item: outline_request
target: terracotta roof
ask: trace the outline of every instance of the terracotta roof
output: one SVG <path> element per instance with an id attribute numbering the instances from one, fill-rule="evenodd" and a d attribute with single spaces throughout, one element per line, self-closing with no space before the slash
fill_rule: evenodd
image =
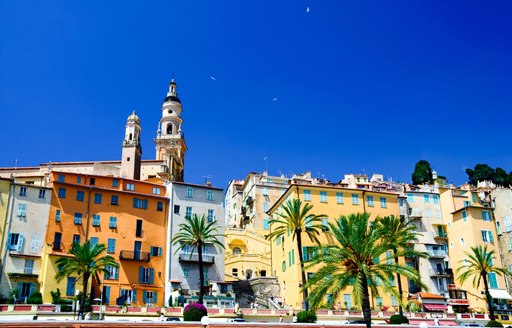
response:
<path id="1" fill-rule="evenodd" d="M 444 299 L 444 297 L 440 295 L 434 294 L 423 292 L 419 292 L 418 294 L 421 298 L 432 299 Z"/>

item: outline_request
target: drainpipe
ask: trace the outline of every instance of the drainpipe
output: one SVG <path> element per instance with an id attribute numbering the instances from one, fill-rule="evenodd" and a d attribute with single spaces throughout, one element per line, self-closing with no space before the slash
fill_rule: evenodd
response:
<path id="1" fill-rule="evenodd" d="M 4 233 L 2 237 L 2 242 L 0 246 L 0 254 L 2 254 L 2 261 L 0 265 L 0 286 L 1 284 L 1 280 L 4 274 L 5 262 L 7 256 L 7 252 L 6 245 L 5 236 L 8 236 L 10 232 L 12 217 L 13 217 L 14 199 L 15 185 L 13 177 L 10 182 L 8 204 L 6 211 L 4 226 Z"/>
<path id="2" fill-rule="evenodd" d="M 87 199 L 86 218 L 86 223 L 85 240 L 87 241 L 89 238 L 89 234 L 90 208 L 90 202 L 91 198 L 92 186 L 89 185 L 89 190 Z M 87 182 L 88 177 L 86 174 L 85 182 Z"/>
<path id="3" fill-rule="evenodd" d="M 172 258 L 173 260 L 172 251 L 172 245 L 171 241 L 173 232 L 173 223 L 174 221 L 172 217 L 173 210 L 171 211 L 174 207 L 174 195 L 173 190 L 174 190 L 172 181 L 170 182 L 167 188 L 166 186 L 166 191 L 169 190 L 170 194 L 170 201 L 169 206 L 168 213 L 166 217 L 168 221 L 167 234 L 167 238 L 165 238 L 166 247 L 165 276 L 164 286 L 169 286 L 169 288 L 164 288 L 164 306 L 168 300 L 171 293 L 172 293 L 169 280 L 171 279 L 172 270 Z M 165 292 L 166 290 L 170 291 L 167 293 Z"/>

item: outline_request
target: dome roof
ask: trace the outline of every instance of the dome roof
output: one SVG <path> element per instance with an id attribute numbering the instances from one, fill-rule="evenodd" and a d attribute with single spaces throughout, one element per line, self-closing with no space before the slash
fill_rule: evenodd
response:
<path id="1" fill-rule="evenodd" d="M 140 125 L 140 120 L 138 116 L 137 116 L 135 111 L 133 111 L 131 115 L 127 118 L 127 122 L 134 122 Z"/>
<path id="2" fill-rule="evenodd" d="M 173 101 L 177 102 L 181 104 L 181 103 L 180 99 L 176 96 L 172 96 L 171 94 L 171 96 L 167 96 L 164 100 L 163 102 Z"/>

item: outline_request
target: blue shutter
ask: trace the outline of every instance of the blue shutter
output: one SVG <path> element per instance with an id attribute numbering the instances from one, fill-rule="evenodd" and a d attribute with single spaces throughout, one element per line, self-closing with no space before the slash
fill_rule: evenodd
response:
<path id="1" fill-rule="evenodd" d="M 152 302 L 154 305 L 157 301 L 157 293 L 155 290 L 153 293 L 153 298 Z"/>
<path id="2" fill-rule="evenodd" d="M 132 290 L 132 299 L 128 302 L 131 303 L 136 303 L 136 290 Z"/>
<path id="3" fill-rule="evenodd" d="M 143 281 L 144 268 L 145 267 L 141 266 L 139 268 L 139 283 L 142 283 Z"/>
<path id="4" fill-rule="evenodd" d="M 162 247 L 159 247 L 158 250 L 158 256 L 162 256 Z"/>
<path id="5" fill-rule="evenodd" d="M 19 234 L 18 242 L 17 246 L 17 250 L 18 252 L 22 252 L 23 248 L 24 240 L 24 238 L 22 234 Z"/>
<path id="6" fill-rule="evenodd" d="M 147 209 L 147 205 L 148 203 L 147 199 L 144 199 L 143 202 L 143 209 Z"/>
<path id="7" fill-rule="evenodd" d="M 148 303 L 147 295 L 147 291 L 145 289 L 143 292 L 143 301 L 144 303 Z"/>
<path id="8" fill-rule="evenodd" d="M 30 297 L 35 291 L 35 283 L 30 283 L 29 292 L 28 297 Z"/>
<path id="9" fill-rule="evenodd" d="M 150 268 L 149 281 L 150 284 L 153 284 L 154 282 L 154 269 L 152 268 Z"/>
<path id="10" fill-rule="evenodd" d="M 136 208 L 137 208 L 137 200 L 138 202 L 137 198 L 134 198 L 133 201 L 133 207 Z"/>
<path id="11" fill-rule="evenodd" d="M 109 286 L 105 286 L 104 289 L 104 302 L 105 304 L 109 304 L 110 302 L 110 291 L 111 287 Z"/>

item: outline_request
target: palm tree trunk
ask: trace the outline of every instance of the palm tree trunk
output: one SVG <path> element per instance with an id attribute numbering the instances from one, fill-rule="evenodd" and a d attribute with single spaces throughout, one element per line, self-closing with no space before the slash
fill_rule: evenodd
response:
<path id="1" fill-rule="evenodd" d="M 367 277 L 365 273 L 361 271 L 362 281 L 362 289 L 363 293 L 362 302 L 362 307 L 363 317 L 365 321 L 366 325 L 367 328 L 371 328 L 371 314 L 370 301 L 368 285 Z"/>
<path id="2" fill-rule="evenodd" d="M 202 256 L 203 246 L 202 242 L 198 242 L 198 252 L 199 272 L 199 280 L 200 284 L 199 289 L 199 294 L 198 303 L 203 304 L 204 292 L 203 285 L 204 287 L 204 274 L 203 261 Z"/>
<path id="3" fill-rule="evenodd" d="M 481 275 L 483 279 L 485 292 L 486 298 L 487 303 L 489 312 L 490 320 L 495 320 L 494 312 L 492 303 L 491 296 L 489 290 L 487 278 L 487 274 L 486 273 Z"/>
<path id="4" fill-rule="evenodd" d="M 90 275 L 88 273 L 84 273 L 83 278 L 83 289 L 80 304 L 80 311 L 79 311 L 82 315 L 82 317 L 84 313 L 86 294 L 87 296 L 88 283 Z"/>
<path id="5" fill-rule="evenodd" d="M 303 299 L 302 306 L 303 310 L 309 310 L 308 293 L 306 286 L 306 274 L 305 274 L 302 248 L 301 231 L 299 230 L 300 231 L 296 231 L 297 237 L 298 254 L 300 263 L 301 273 L 302 287 Z"/>
<path id="6" fill-rule="evenodd" d="M 399 312 L 400 316 L 403 316 L 403 309 L 402 305 L 403 295 L 402 297 L 403 292 L 402 287 L 401 278 L 400 274 L 396 273 L 397 279 L 397 284 L 399 296 Z M 395 263 L 398 264 L 398 258 L 395 254 Z M 396 251 L 393 252 L 396 254 Z"/>

